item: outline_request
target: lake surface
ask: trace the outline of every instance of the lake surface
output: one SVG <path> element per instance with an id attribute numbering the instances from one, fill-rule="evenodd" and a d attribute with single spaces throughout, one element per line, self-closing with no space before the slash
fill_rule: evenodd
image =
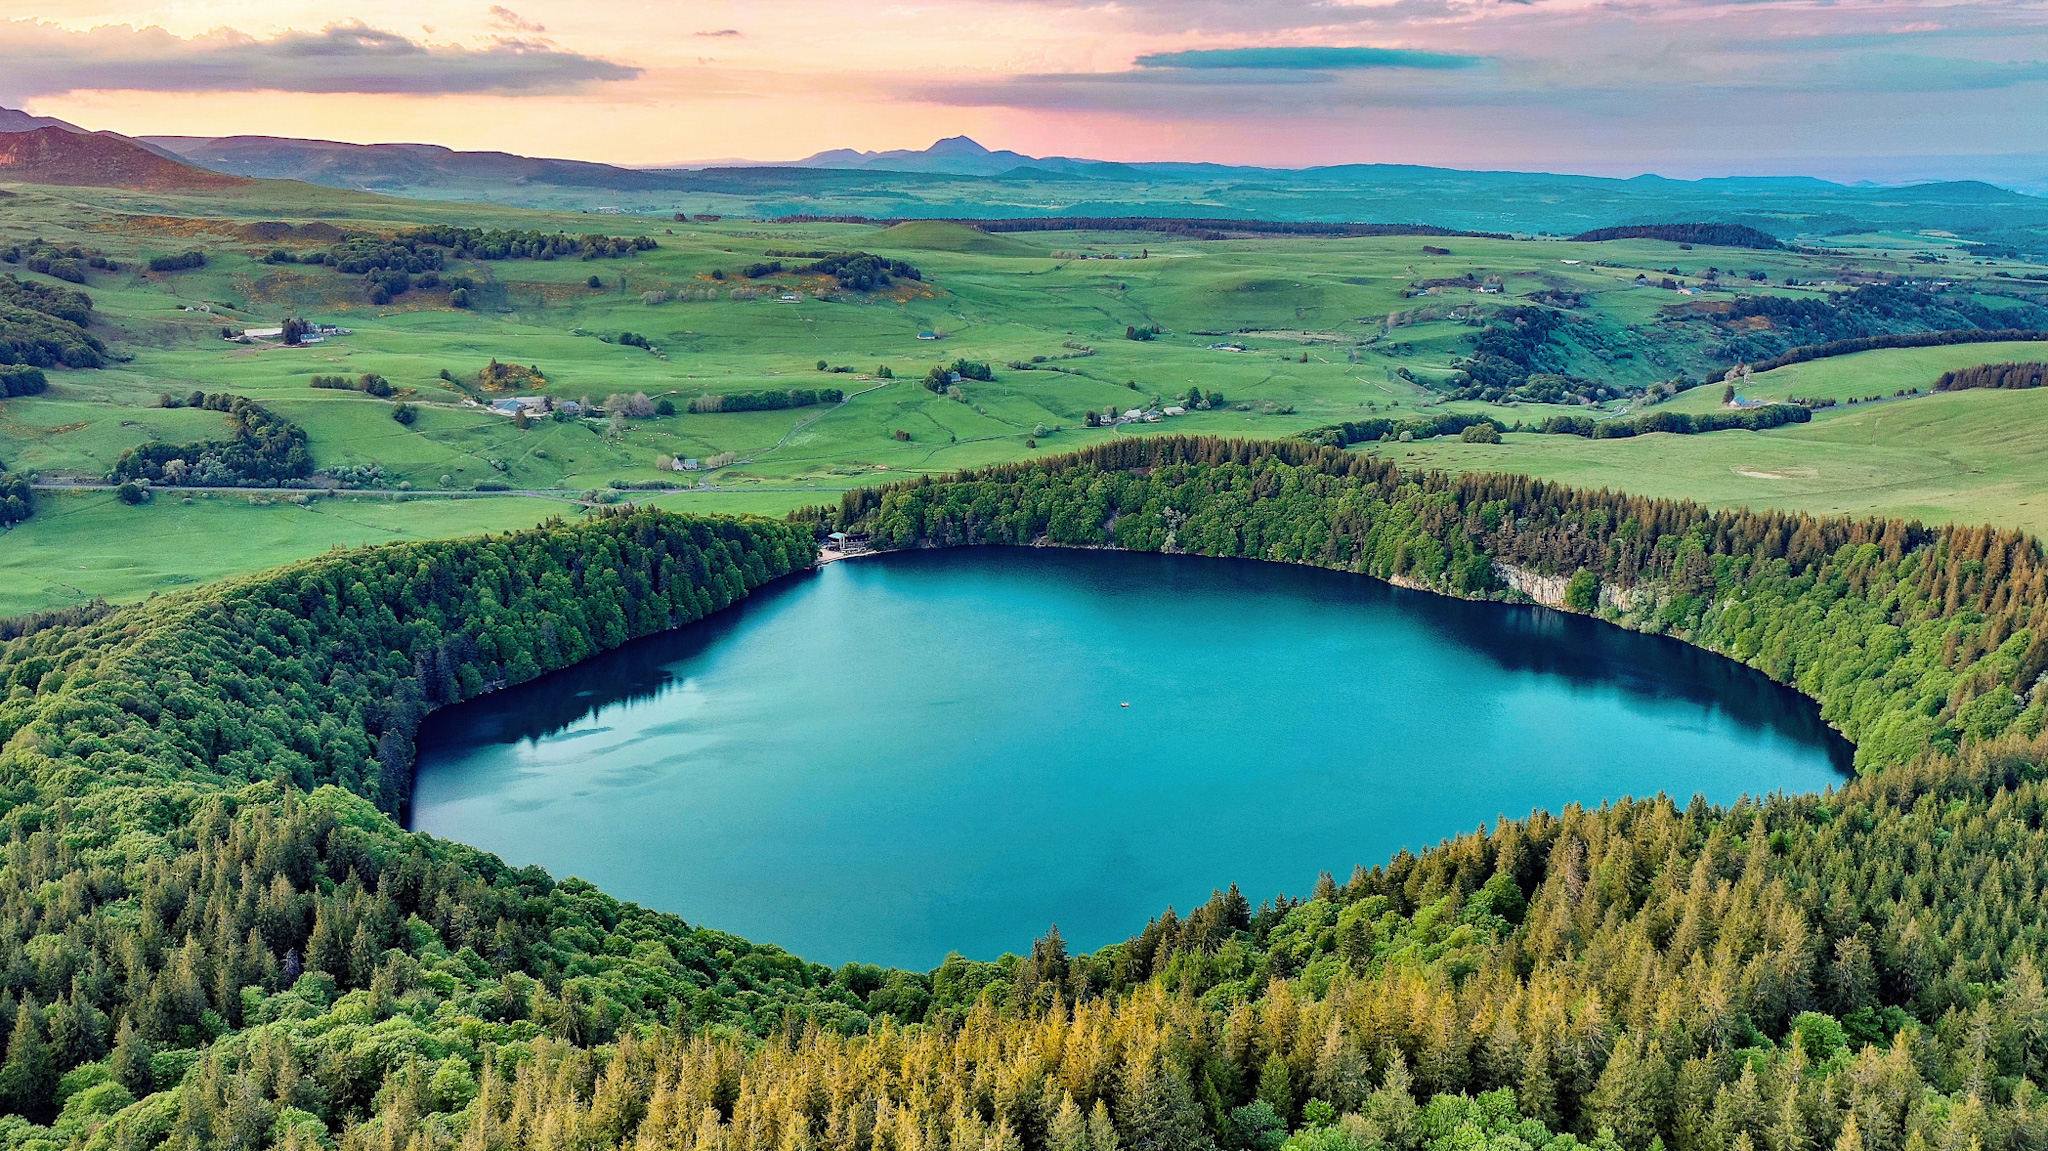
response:
<path id="1" fill-rule="evenodd" d="M 1850 748 L 1818 720 L 1815 705 L 1747 668 L 1679 643 L 1540 608 L 1461 602 L 1335 572 L 1251 562 L 1113 552 L 972 548 L 857 559 L 780 582 L 717 617 L 431 716 L 422 732 L 412 826 L 597 883 L 610 893 L 832 964 L 853 960 L 930 969 L 954 948 L 976 959 L 1024 949 L 1053 922 L 1077 950 L 1124 939 L 1171 903 L 1184 912 L 1235 880 L 1255 903 L 1280 891 L 1306 895 L 1322 869 L 1338 877 L 1506 815 L 1656 792 L 1729 801 L 1745 793 L 1818 790 L 1843 779 Z"/>

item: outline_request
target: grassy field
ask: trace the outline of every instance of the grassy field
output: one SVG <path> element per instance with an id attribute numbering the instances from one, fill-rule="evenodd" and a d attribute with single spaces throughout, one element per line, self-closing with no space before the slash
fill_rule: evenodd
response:
<path id="1" fill-rule="evenodd" d="M 2048 359 L 2048 341 L 1965 344 L 1924 348 L 1876 350 L 1794 364 L 1752 376 L 1738 391 L 1744 400 L 1831 399 L 1843 402 L 1861 401 L 1873 396 L 1890 397 L 1903 390 L 1928 390 L 1945 371 L 1988 363 L 2011 362 L 2039 362 Z M 1662 407 L 1691 413 L 1721 409 L 1723 387 L 1716 385 L 1685 392 Z"/>
<path id="2" fill-rule="evenodd" d="M 36 516 L 0 536 L 0 617 L 100 597 L 121 602 L 308 557 L 335 548 L 416 539 L 453 537 L 529 527 L 553 517 L 575 518 L 585 513 L 575 505 L 551 499 L 483 496 L 455 500 L 336 497 L 297 503 L 290 497 L 215 495 L 166 496 L 147 506 L 131 507 L 102 492 L 44 494 Z M 664 494 L 651 502 L 676 511 L 778 514 L 817 502 L 816 497 L 794 492 L 730 493 L 726 492 Z"/>
<path id="3" fill-rule="evenodd" d="M 1971 391 L 1820 412 L 1812 422 L 1759 433 L 1738 431 L 1689 436 L 1661 434 L 1604 440 L 1510 432 L 1500 445 L 1467 444 L 1448 439 L 1364 448 L 1415 466 L 1525 473 L 1579 485 L 1693 500 L 1717 507 L 1752 506 L 1827 513 L 1898 516 L 1929 522 L 1993 523 L 2022 528 L 2048 538 L 2048 391 L 2005 392 Z"/>
<path id="4" fill-rule="evenodd" d="M 1493 307 L 1539 294 L 1578 298 L 1566 351 L 1573 373 L 1635 387 L 1722 367 L 1705 326 L 1676 321 L 1701 298 L 1636 283 L 1637 276 L 1734 274 L 1748 292 L 1820 298 L 1843 267 L 1912 275 L 1931 257 L 1902 237 L 1839 254 L 1682 247 L 1664 242 L 1390 238 L 1199 241 L 1142 232 L 986 234 L 953 224 L 708 223 L 444 204 L 266 182 L 257 193 L 199 196 L 24 188 L 0 201 L 0 242 L 40 237 L 104 251 L 130 267 L 87 284 L 119 362 L 94 371 L 55 371 L 47 394 L 0 402 L 0 463 L 47 479 L 98 479 L 134 444 L 218 437 L 220 415 L 160 402 L 196 390 L 247 395 L 304 426 L 319 468 L 377 465 L 388 488 L 470 489 L 481 483 L 575 495 L 620 482 L 695 481 L 715 489 L 659 497 L 662 505 L 777 514 L 860 485 L 1069 450 L 1118 434 L 1184 433 L 1273 438 L 1341 419 L 1465 410 L 1532 422 L 1563 408 L 1447 403 L 1426 384 L 1449 377 Z M 1594 443 L 1515 436 L 1500 450 L 1415 444 L 1416 461 L 1559 469 L 1606 484 L 1721 501 L 1808 500 L 2002 519 L 2024 506 L 2029 481 L 2016 463 L 1999 498 L 1954 461 L 2034 460 L 2022 435 L 2001 458 L 1969 419 L 1935 420 L 1938 411 L 2038 417 L 2029 400 L 1975 396 L 1910 401 L 1911 413 L 1858 440 L 1848 412 L 1770 435 Z M 159 590 L 366 540 L 493 530 L 576 509 L 565 502 L 518 498 L 441 502 L 316 501 L 311 507 L 169 497 L 132 509 L 89 495 L 49 495 L 36 518 L 0 538 L 0 612 Z M 283 218 L 387 232 L 422 222 L 654 236 L 661 246 L 628 259 L 472 262 L 446 270 L 478 281 L 473 309 L 452 308 L 446 285 L 370 305 L 362 279 L 315 266 L 263 262 L 273 248 L 312 253 L 320 244 L 254 239 L 246 224 Z M 1858 356 L 1795 366 L 1752 380 L 1746 395 L 1860 395 L 1926 384 L 1940 369 L 2023 354 L 1985 345 Z M 652 419 L 540 421 L 522 430 L 441 377 L 469 380 L 490 360 L 539 366 L 548 396 L 589 402 L 640 391 L 686 410 Z M 779 253 L 863 250 L 916 264 L 924 278 L 863 295 L 793 271 L 748 282 L 740 270 Z M 794 388 L 842 388 L 846 403 L 767 412 L 689 414 L 688 401 L 700 394 Z M 225 342 L 220 329 L 274 326 L 287 314 L 343 325 L 351 334 L 300 348 Z M 1086 412 L 1173 404 L 1192 387 L 1225 397 L 1219 407 L 1119 431 L 1084 427 Z M 996 380 L 964 383 L 957 399 L 921 387 L 927 368 L 961 358 L 991 363 Z M 391 400 L 308 386 L 311 376 L 381 374 L 401 391 Z M 1750 442 L 1771 443 L 1769 472 L 1818 467 L 1818 476 L 1756 481 L 1733 471 Z M 133 270 L 140 260 L 193 248 L 209 254 L 206 268 L 162 275 Z M 657 456 L 709 458 L 725 452 L 738 462 L 707 475 L 657 471 Z M 1991 273 L 2035 268 L 1952 262 L 1942 272 L 2004 292 Z M 1721 389 L 1706 385 L 1668 401 L 1673 410 L 1711 410 Z M 396 399 L 420 408 L 410 427 L 390 419 Z M 1702 460 L 1682 482 L 1662 457 Z M 1600 418 L 1633 410 L 1620 400 L 1590 410 Z M 645 336 L 651 350 L 618 342 L 624 331 Z M 1139 327 L 1161 329 L 1149 342 L 1124 338 Z"/>

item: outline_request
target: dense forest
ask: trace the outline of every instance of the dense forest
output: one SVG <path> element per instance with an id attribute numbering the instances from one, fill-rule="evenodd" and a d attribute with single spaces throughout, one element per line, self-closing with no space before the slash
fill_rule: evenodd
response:
<path id="1" fill-rule="evenodd" d="M 2038 362 L 1985 364 L 1946 372 L 1934 383 L 1933 390 L 1938 392 L 1979 388 L 2014 389 L 2028 389 L 2041 387 L 2048 383 L 2048 364 Z"/>
<path id="2" fill-rule="evenodd" d="M 141 480 L 174 486 L 267 486 L 305 479 L 313 473 L 313 463 L 306 433 L 299 425 L 244 397 L 224 394 L 194 394 L 188 405 L 223 412 L 228 418 L 230 439 L 189 443 L 147 442 L 124 451 L 117 459 L 110 476 L 115 481 Z"/>
<path id="3" fill-rule="evenodd" d="M 711 1151 L 1915 1151 L 2020 1151 L 2048 1145 L 2048 991 L 2041 975 L 2048 848 L 2042 682 L 2048 659 L 2048 554 L 2018 533 L 1706 509 L 1507 476 L 1416 474 L 1330 447 L 1155 438 L 1117 441 L 1071 456 L 858 492 L 779 524 L 639 512 L 479 540 L 366 548 L 118 610 L 22 624 L 1 652 L 0 981 L 0 1136 L 10 1148 L 333 1148 L 337 1151 L 659 1148 Z M 864 530 L 882 547 L 1039 543 L 1175 551 L 1333 566 L 1464 596 L 1503 596 L 1533 575 L 1566 582 L 1566 605 L 1724 652 L 1808 693 L 1856 744 L 1861 774 L 1836 792 L 1717 805 L 1648 799 L 1510 820 L 1256 906 L 1234 888 L 1092 954 L 1070 954 L 1055 929 L 1024 954 L 912 973 L 851 964 L 833 971 L 399 828 L 416 722 L 428 710 L 693 620 L 810 561 L 819 531 Z"/>
<path id="4" fill-rule="evenodd" d="M 1770 234 L 1746 225 L 1719 223 L 1681 223 L 1677 224 L 1618 226 L 1592 230 L 1573 236 L 1572 240 L 1593 242 L 1623 239 L 1650 239 L 1686 244 L 1699 244 L 1772 250 L 1783 248 L 1783 244 Z"/>
<path id="5" fill-rule="evenodd" d="M 1965 294 L 1929 291 L 1914 287 L 1865 286 L 1817 299 L 1745 295 L 1707 312 L 1685 311 L 1672 317 L 1683 322 L 1704 321 L 1715 325 L 1718 341 L 1711 354 L 1721 363 L 1750 363 L 1756 372 L 1806 359 L 1886 347 L 1909 347 L 2029 337 L 2014 335 L 2015 329 L 2048 327 L 2048 308 L 2028 302 L 1994 309 Z"/>
<path id="6" fill-rule="evenodd" d="M 93 302 L 86 293 L 25 282 L 10 274 L 0 277 L 0 363 L 38 367 L 100 368 L 108 359 L 108 350 L 98 337 L 87 330 L 93 319 Z"/>

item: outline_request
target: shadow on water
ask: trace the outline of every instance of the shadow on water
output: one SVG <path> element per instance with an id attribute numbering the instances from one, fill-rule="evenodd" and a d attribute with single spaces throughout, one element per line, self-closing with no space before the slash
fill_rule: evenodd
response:
<path id="1" fill-rule="evenodd" d="M 569 667 L 431 714 L 418 732 L 417 747 L 421 759 L 450 747 L 494 743 L 508 744 L 546 738 L 607 707 L 657 699 L 674 685 L 673 666 L 710 650 L 818 576 L 815 571 L 788 576 L 752 593 L 748 598 L 697 623 L 636 640 Z"/>
<path id="2" fill-rule="evenodd" d="M 1576 688 L 1615 688 L 1636 699 L 1675 701 L 1700 707 L 1737 725 L 1821 748 L 1838 772 L 1852 773 L 1854 746 L 1821 718 L 1816 702 L 1754 669 L 1674 638 L 1632 632 L 1591 618 L 1538 606 L 1463 600 L 1396 586 L 1350 573 L 1263 561 L 1145 553 L 1115 553 L 1115 564 L 1104 565 L 1104 553 L 1062 549 L 964 548 L 894 553 L 857 561 L 869 576 L 876 565 L 937 575 L 985 576 L 990 557 L 1083 583 L 1106 596 L 1297 596 L 1340 609 L 1398 614 L 1421 625 L 1435 638 L 1482 657 L 1504 671 L 1552 677 Z M 675 684 L 674 668 L 716 647 L 820 576 L 815 570 L 782 579 L 704 621 L 630 643 L 566 669 L 435 714 L 422 726 L 418 746 L 423 757 L 448 747 L 545 739 L 606 708 L 659 698 Z"/>
<path id="3" fill-rule="evenodd" d="M 1818 703 L 1758 670 L 1675 638 L 1632 632 L 1596 619 L 1538 606 L 1464 601 L 1366 580 L 1371 595 L 1381 595 L 1440 628 L 1441 638 L 1464 646 L 1506 670 L 1550 676 L 1579 687 L 1614 686 L 1637 698 L 1680 701 L 1715 712 L 1744 727 L 1768 730 L 1798 742 L 1823 747 L 1835 768 L 1847 775 L 1853 771 L 1854 746 L 1821 718 Z"/>
<path id="4" fill-rule="evenodd" d="M 1132 558 L 1159 565 L 1153 584 L 1177 591 L 1213 590 L 1222 581 L 1244 595 L 1291 593 L 1330 603 L 1398 613 L 1419 622 L 1439 640 L 1462 647 L 1506 671 L 1553 677 L 1577 688 L 1610 687 L 1640 699 L 1683 702 L 1704 708 L 1746 728 L 1763 730 L 1824 749 L 1834 767 L 1846 775 L 1853 772 L 1854 745 L 1822 719 L 1817 702 L 1753 668 L 1675 638 L 1634 632 L 1593 618 L 1535 605 L 1465 600 L 1397 586 L 1349 572 L 1259 561 L 1142 553 Z"/>

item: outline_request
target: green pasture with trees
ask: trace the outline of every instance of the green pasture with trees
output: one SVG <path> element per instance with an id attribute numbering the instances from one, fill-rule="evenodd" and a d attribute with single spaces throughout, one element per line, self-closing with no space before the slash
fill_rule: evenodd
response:
<path id="1" fill-rule="evenodd" d="M 1346 423 L 1450 427 L 1400 458 L 1523 467 L 1523 427 L 1725 415 L 1723 371 L 1739 363 L 1872 333 L 2048 328 L 2042 268 L 2014 259 L 1973 259 L 1953 241 L 1932 236 L 1828 248 L 1824 236 L 1775 248 L 1695 242 L 1746 236 L 1709 228 L 1581 240 L 1431 234 L 1261 235 L 1219 239 L 1186 227 L 990 232 L 943 221 L 882 224 L 594 215 L 418 201 L 268 182 L 256 190 L 184 194 L 19 186 L 0 211 L 0 359 L 13 361 L 0 405 L 0 462 L 56 520 L 18 522 L 22 545 L 100 523 L 113 509 L 48 484 L 131 481 L 128 540 L 187 538 L 151 524 L 201 500 L 223 523 L 246 514 L 251 530 L 136 552 L 136 566 L 0 592 L 0 604 L 28 610 L 187 584 L 283 559 L 276 541 L 302 537 L 316 551 L 338 535 L 274 528 L 297 485 L 382 493 L 376 528 L 419 538 L 484 530 L 534 512 L 623 498 L 777 513 L 851 489 L 1164 433 L 1276 438 Z M 2027 494 L 1951 466 L 1982 442 L 1930 433 L 1861 449 L 1830 443 L 1848 467 L 1934 477 L 1854 496 L 1794 484 L 1771 505 L 2011 522 Z M 1846 399 L 1930 385 L 1942 371 L 2036 356 L 2025 343 L 1888 350 L 1796 364 L 1746 379 L 1743 400 Z M 1819 434 L 1835 415 L 1809 427 L 1706 434 L 1687 453 Z M 1634 459 L 1626 445 L 1559 441 L 1528 457 L 1535 471 L 1550 457 Z M 262 436 L 245 435 L 207 396 L 261 415 Z M 2033 419 L 2035 409 L 1973 394 L 1964 405 Z M 1476 418 L 1505 431 L 1504 446 L 1459 439 Z M 1742 482 L 1718 482 L 1690 495 L 1739 500 Z M 354 499 L 303 519 L 361 514 Z M 304 451 L 259 461 L 257 442 Z M 440 507 L 448 492 L 499 500 Z M 490 406 L 518 397 L 538 403 L 513 414 Z M 246 487 L 246 494 L 165 490 Z"/>

